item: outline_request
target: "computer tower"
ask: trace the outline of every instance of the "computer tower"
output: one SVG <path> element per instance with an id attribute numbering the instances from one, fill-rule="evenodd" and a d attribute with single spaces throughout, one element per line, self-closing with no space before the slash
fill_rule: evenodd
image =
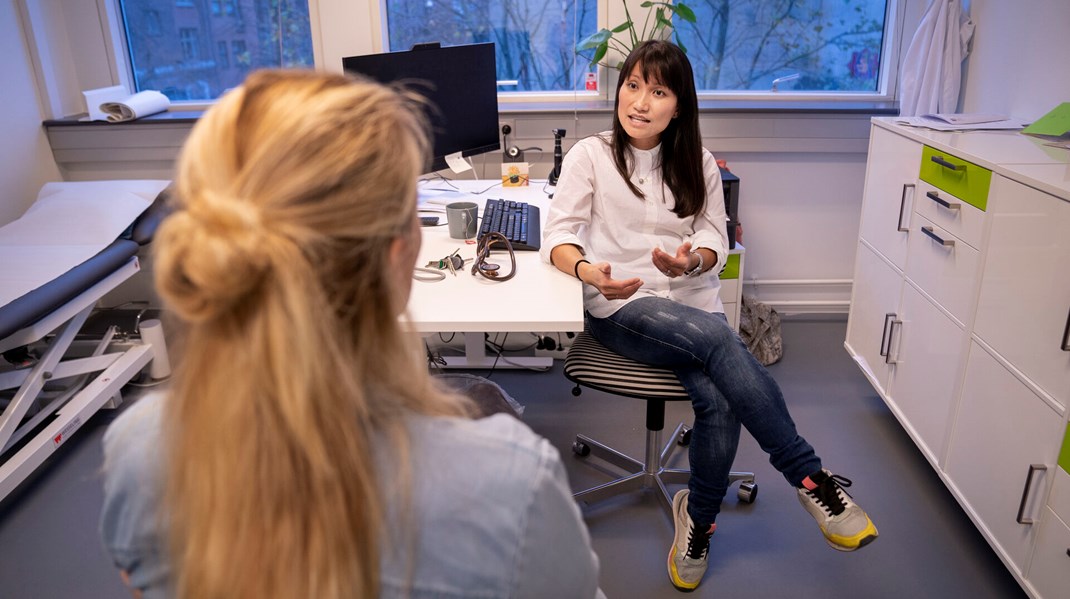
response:
<path id="1" fill-rule="evenodd" d="M 735 248 L 736 240 L 736 230 L 739 224 L 738 206 L 739 198 L 739 188 L 740 178 L 722 167 L 720 171 L 725 204 L 725 208 L 728 220 L 727 229 L 728 227 L 729 249 Z"/>

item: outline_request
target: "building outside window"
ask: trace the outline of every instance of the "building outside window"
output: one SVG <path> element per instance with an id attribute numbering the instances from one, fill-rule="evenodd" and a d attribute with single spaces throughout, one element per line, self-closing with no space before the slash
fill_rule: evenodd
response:
<path id="1" fill-rule="evenodd" d="M 228 89 L 239 85 L 250 70 L 269 67 L 310 68 L 314 65 L 308 3 L 303 0 L 118 0 L 128 47 L 134 83 L 137 90 L 160 90 L 173 101 L 214 99 Z"/>
<path id="2" fill-rule="evenodd" d="M 217 44 L 217 66 L 221 69 L 227 69 L 230 65 L 228 45 L 226 41 L 219 41 Z"/>

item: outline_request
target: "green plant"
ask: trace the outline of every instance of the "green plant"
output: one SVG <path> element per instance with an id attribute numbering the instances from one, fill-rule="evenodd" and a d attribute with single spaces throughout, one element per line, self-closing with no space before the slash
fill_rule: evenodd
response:
<path id="1" fill-rule="evenodd" d="M 611 47 L 625 57 L 642 42 L 653 39 L 664 39 L 667 31 L 676 32 L 670 17 L 674 16 L 693 24 L 697 21 L 694 11 L 683 2 L 655 1 L 644 1 L 640 6 L 647 9 L 658 7 L 654 10 L 648 11 L 641 29 L 637 29 L 628 9 L 626 0 L 624 4 L 626 20 L 612 29 L 602 29 L 584 39 L 577 44 L 576 51 L 582 55 L 584 51 L 595 50 L 590 59 L 590 65 L 599 64 L 603 66 L 618 69 L 622 66 L 624 60 L 618 60 L 615 65 L 603 62 Z M 674 41 L 686 54 L 686 50 L 677 33 Z M 619 39 L 616 35 L 626 32 L 627 36 Z M 653 17 L 652 27 L 650 22 Z"/>

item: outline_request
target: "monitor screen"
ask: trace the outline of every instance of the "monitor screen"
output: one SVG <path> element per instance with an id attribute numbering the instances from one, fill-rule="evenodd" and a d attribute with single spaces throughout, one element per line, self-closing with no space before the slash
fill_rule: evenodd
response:
<path id="1" fill-rule="evenodd" d="M 446 168 L 445 157 L 459 152 L 468 156 L 500 149 L 495 54 L 493 42 L 447 47 L 431 44 L 416 46 L 414 50 L 347 57 L 343 58 L 343 69 L 349 73 L 358 73 L 383 83 L 398 82 L 427 98 L 433 106 L 427 110 L 433 136 L 433 160 L 431 171 Z"/>

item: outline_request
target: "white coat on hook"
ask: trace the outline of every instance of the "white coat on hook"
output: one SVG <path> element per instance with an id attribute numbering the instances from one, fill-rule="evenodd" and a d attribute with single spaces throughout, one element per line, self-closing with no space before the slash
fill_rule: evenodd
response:
<path id="1" fill-rule="evenodd" d="M 961 0 L 932 0 L 926 10 L 905 54 L 900 70 L 900 116 L 915 116 L 933 113 L 956 113 L 962 74 L 962 62 L 968 54 L 970 41 L 974 30 L 974 24 L 962 10 Z"/>

